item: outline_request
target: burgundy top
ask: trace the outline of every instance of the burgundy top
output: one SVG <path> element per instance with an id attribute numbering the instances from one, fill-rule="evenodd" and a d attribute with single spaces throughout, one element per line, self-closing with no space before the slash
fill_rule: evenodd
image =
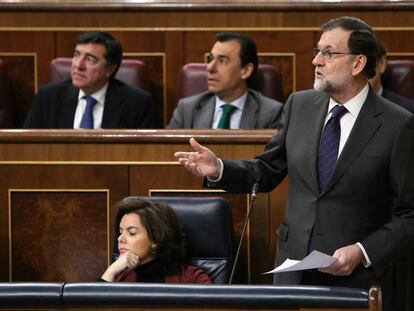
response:
<path id="1" fill-rule="evenodd" d="M 201 269 L 195 266 L 183 266 L 180 273 L 168 275 L 164 276 L 161 268 L 158 264 L 156 260 L 150 262 L 143 265 L 139 266 L 134 270 L 124 272 L 119 275 L 115 278 L 114 282 L 142 282 L 165 283 L 181 283 L 204 284 L 208 284 L 212 283 L 210 277 Z"/>

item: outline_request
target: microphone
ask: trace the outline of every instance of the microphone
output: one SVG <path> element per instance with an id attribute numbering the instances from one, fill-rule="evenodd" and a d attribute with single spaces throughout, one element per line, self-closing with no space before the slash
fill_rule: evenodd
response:
<path id="1" fill-rule="evenodd" d="M 243 227 L 237 250 L 230 277 L 228 285 L 232 284 L 234 273 L 237 266 L 238 260 L 240 253 L 242 243 L 244 239 L 246 228 L 250 217 L 250 213 L 252 209 L 253 203 L 256 198 L 259 187 L 259 183 L 255 182 L 253 186 L 251 191 L 250 200 L 247 213 Z"/>

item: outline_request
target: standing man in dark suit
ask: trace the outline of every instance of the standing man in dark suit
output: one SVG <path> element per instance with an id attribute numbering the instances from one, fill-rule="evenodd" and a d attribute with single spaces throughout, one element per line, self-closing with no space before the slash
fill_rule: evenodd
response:
<path id="1" fill-rule="evenodd" d="M 409 248 L 397 255 L 394 261 L 394 275 L 395 285 L 394 283 L 395 300 L 398 304 L 396 310 L 401 311 L 412 311 L 414 307 L 414 298 L 412 294 L 414 283 L 414 242 Z M 386 54 L 387 52 L 383 45 L 379 42 L 378 48 L 376 74 L 373 78 L 372 77 L 369 81 L 374 90 L 378 94 L 396 104 L 406 109 L 412 113 L 414 113 L 414 101 L 408 98 L 383 87 L 382 80 L 382 75 L 385 71 L 387 66 L 387 58 Z"/>
<path id="2" fill-rule="evenodd" d="M 282 110 L 282 104 L 255 91 L 248 88 L 248 83 L 256 78 L 258 67 L 258 59 L 256 45 L 250 38 L 237 33 L 224 32 L 217 35 L 217 41 L 214 45 L 208 57 L 207 78 L 208 92 L 180 99 L 167 128 L 194 128 L 207 129 L 211 128 L 252 129 L 275 128 L 277 119 Z"/>
<path id="3" fill-rule="evenodd" d="M 122 60 L 122 46 L 110 33 L 98 31 L 83 33 L 77 39 L 71 67 L 71 79 L 47 85 L 41 88 L 36 96 L 31 110 L 24 124 L 24 128 L 91 128 L 95 129 L 106 128 L 152 128 L 154 124 L 153 106 L 151 95 L 140 89 L 128 85 L 114 78 Z"/>
<path id="4" fill-rule="evenodd" d="M 414 113 L 414 101 L 406 97 L 387 89 L 383 87 L 381 75 L 385 72 L 387 65 L 387 61 L 386 50 L 381 43 L 379 43 L 378 50 L 377 60 L 376 75 L 369 80 L 371 85 L 378 94 L 391 101 L 403 107 L 408 110 L 412 113 Z"/>
<path id="5" fill-rule="evenodd" d="M 278 132 L 268 144 L 266 152 L 248 161 L 229 161 L 218 159 L 213 152 L 191 139 L 190 143 L 195 152 L 175 152 L 180 163 L 193 173 L 208 178 L 208 184 L 233 192 L 249 192 L 255 182 L 259 183 L 261 191 L 271 191 L 289 174 L 288 199 L 283 222 L 278 230 L 276 266 L 286 259 L 303 259 L 311 250 L 318 250 L 338 258 L 331 266 L 325 269 L 275 274 L 275 284 L 304 284 L 368 288 L 373 284 L 381 284 L 383 291 L 384 310 L 393 310 L 392 299 L 392 262 L 396 254 L 408 245 L 414 238 L 414 118 L 411 113 L 381 97 L 369 86 L 368 79 L 375 75 L 376 39 L 370 27 L 360 19 L 349 17 L 342 17 L 328 21 L 322 27 L 322 34 L 314 53 L 315 78 L 314 89 L 293 93 L 285 105 Z"/>

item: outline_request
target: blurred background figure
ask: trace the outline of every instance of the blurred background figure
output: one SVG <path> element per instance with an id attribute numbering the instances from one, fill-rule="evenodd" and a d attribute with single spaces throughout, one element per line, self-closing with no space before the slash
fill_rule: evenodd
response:
<path id="1" fill-rule="evenodd" d="M 386 50 L 382 44 L 378 41 L 378 51 L 376 71 L 376 75 L 372 78 L 369 81 L 372 86 L 377 93 L 387 99 L 403 107 L 413 113 L 414 113 L 414 101 L 404 96 L 387 89 L 383 87 L 382 82 L 382 75 L 385 71 L 387 67 L 387 61 Z"/>

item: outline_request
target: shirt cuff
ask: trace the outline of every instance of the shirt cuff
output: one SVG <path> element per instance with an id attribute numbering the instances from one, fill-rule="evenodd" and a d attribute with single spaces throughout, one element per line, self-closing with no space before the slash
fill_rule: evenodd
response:
<path id="1" fill-rule="evenodd" d="M 218 178 L 214 179 L 207 177 L 207 180 L 210 182 L 219 182 L 221 179 L 223 174 L 224 168 L 224 166 L 222 161 L 219 157 L 218 160 L 220 164 L 220 173 Z"/>
<path id="2" fill-rule="evenodd" d="M 367 253 L 365 249 L 360 242 L 357 242 L 356 244 L 361 250 L 364 256 L 364 258 L 362 262 L 363 266 L 367 268 L 371 266 L 372 264 Z"/>

